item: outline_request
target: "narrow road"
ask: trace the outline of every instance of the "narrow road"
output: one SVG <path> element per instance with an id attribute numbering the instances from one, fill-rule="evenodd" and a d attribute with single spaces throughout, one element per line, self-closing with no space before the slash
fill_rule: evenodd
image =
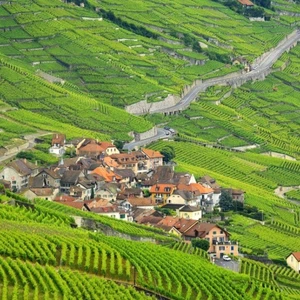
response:
<path id="1" fill-rule="evenodd" d="M 292 45 L 300 40 L 300 30 L 297 30 L 280 42 L 276 47 L 276 48 L 264 54 L 259 58 L 255 60 L 257 61 L 252 65 L 252 71 L 244 74 L 237 73 L 233 73 L 228 75 L 215 78 L 209 79 L 195 86 L 175 105 L 171 107 L 155 110 L 149 111 L 149 113 L 160 113 L 176 111 L 185 109 L 197 96 L 201 92 L 205 91 L 208 87 L 219 84 L 228 84 L 228 81 L 242 81 L 242 80 L 246 81 L 258 78 L 264 73 L 270 69 L 283 53 L 292 47 Z"/>
<path id="2" fill-rule="evenodd" d="M 166 138 L 170 138 L 171 136 L 170 132 L 161 128 L 157 128 L 157 135 L 154 136 L 147 139 L 142 140 L 138 141 L 134 141 L 129 143 L 125 143 L 123 147 L 124 150 L 126 150 L 130 151 L 136 147 L 139 147 L 144 146 L 150 143 L 160 139 Z"/>
<path id="3" fill-rule="evenodd" d="M 26 140 L 27 141 L 23 144 L 28 143 L 28 146 L 24 149 L 20 149 L 20 147 L 15 147 L 11 149 L 9 154 L 5 154 L 2 156 L 0 156 L 0 163 L 9 159 L 13 157 L 19 152 L 22 150 L 27 150 L 32 149 L 35 145 L 36 143 L 34 142 L 35 138 L 50 134 L 52 133 L 50 132 L 38 132 L 38 133 L 27 135 L 24 136 L 24 140 Z"/>

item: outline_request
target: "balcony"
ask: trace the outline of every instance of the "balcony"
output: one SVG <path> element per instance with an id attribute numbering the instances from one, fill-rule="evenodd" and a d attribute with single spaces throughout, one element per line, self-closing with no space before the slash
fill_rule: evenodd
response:
<path id="1" fill-rule="evenodd" d="M 238 242 L 236 241 L 221 241 L 213 240 L 212 243 L 214 245 L 238 245 Z"/>

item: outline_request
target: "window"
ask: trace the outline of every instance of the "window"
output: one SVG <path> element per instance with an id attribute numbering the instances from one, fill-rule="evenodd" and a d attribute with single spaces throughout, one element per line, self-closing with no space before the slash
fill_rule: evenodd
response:
<path id="1" fill-rule="evenodd" d="M 231 251 L 234 251 L 234 246 L 231 246 Z"/>
<path id="2" fill-rule="evenodd" d="M 221 229 L 220 234 L 223 234 L 223 231 Z"/>
<path id="3" fill-rule="evenodd" d="M 219 251 L 225 251 L 225 246 L 219 246 Z"/>
<path id="4" fill-rule="evenodd" d="M 213 235 L 216 235 L 216 231 L 213 231 Z"/>

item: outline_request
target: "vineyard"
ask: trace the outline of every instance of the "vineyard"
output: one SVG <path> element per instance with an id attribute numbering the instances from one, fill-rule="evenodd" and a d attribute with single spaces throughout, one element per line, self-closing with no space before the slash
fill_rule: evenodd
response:
<path id="1" fill-rule="evenodd" d="M 138 292 L 131 287 L 133 283 L 140 287 L 173 299 L 295 299 L 290 297 L 295 288 L 287 288 L 283 293 L 276 282 L 272 281 L 271 270 L 260 275 L 243 268 L 246 274 L 242 275 L 219 268 L 210 263 L 206 254 L 199 249 L 195 250 L 188 244 L 177 242 L 163 246 L 147 242 L 136 242 L 103 235 L 100 231 L 96 233 L 79 228 L 70 228 L 70 216 L 73 212 L 63 212 L 60 205 L 56 205 L 57 210 L 48 208 L 39 204 L 35 205 L 35 209 L 26 206 L 17 207 L 1 204 L 0 231 L 0 293 L 1 299 L 82 299 L 115 299 L 116 295 L 123 299 L 148 299 L 143 292 Z M 275 272 L 282 274 L 280 284 L 290 275 L 279 269 Z M 128 224 L 129 228 L 135 224 Z M 222 287 L 218 284 L 222 280 Z"/>

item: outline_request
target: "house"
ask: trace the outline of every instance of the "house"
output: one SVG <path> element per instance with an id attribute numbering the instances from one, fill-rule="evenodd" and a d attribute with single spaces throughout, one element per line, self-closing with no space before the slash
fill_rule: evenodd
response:
<path id="1" fill-rule="evenodd" d="M 38 198 L 46 200 L 54 200 L 59 191 L 60 190 L 58 188 L 46 187 L 43 188 L 34 188 L 26 189 L 25 192 L 22 193 L 24 197 L 25 197 L 30 200 L 32 200 L 36 198 Z"/>
<path id="2" fill-rule="evenodd" d="M 85 139 L 85 140 L 78 144 L 77 147 L 76 154 L 80 156 L 85 156 L 91 158 L 98 158 L 102 155 L 108 155 L 117 154 L 120 152 L 119 151 L 112 143 L 108 142 L 98 142 L 98 140 L 90 139 Z"/>
<path id="3" fill-rule="evenodd" d="M 82 177 L 84 177 L 83 172 L 80 170 L 68 170 L 64 172 L 62 177 L 61 180 L 61 185 L 60 189 L 62 193 L 69 193 L 70 189 L 71 186 L 75 186 L 79 182 L 79 178 Z"/>
<path id="4" fill-rule="evenodd" d="M 42 186 L 47 187 L 45 186 L 50 187 L 59 188 L 60 186 L 60 182 L 61 178 L 59 174 L 56 172 L 50 169 L 42 169 L 33 179 L 37 182 L 38 182 L 40 178 L 41 183 L 42 181 Z"/>
<path id="5" fill-rule="evenodd" d="M 197 222 L 187 230 L 183 232 L 183 236 L 185 240 L 189 241 L 195 238 L 200 238 L 208 240 L 210 245 L 208 252 L 215 253 L 217 258 L 221 258 L 225 254 L 229 255 L 233 255 L 238 256 L 238 242 L 231 242 L 229 239 L 229 234 L 226 230 L 215 224 L 211 223 Z"/>
<path id="6" fill-rule="evenodd" d="M 29 162 L 25 159 L 19 159 L 8 163 L 0 173 L 0 178 L 3 180 L 9 181 L 11 184 L 11 189 L 14 191 L 18 191 L 22 188 L 27 187 L 29 182 L 29 177 L 34 176 L 38 173 L 38 166 Z"/>
<path id="7" fill-rule="evenodd" d="M 286 258 L 287 265 L 297 272 L 298 273 L 300 273 L 300 252 L 294 252 L 292 253 L 288 256 Z"/>
<path id="8" fill-rule="evenodd" d="M 176 213 L 179 218 L 183 218 L 187 219 L 198 220 L 202 218 L 202 211 L 200 207 L 191 206 L 189 205 L 184 205 L 184 206 L 177 210 Z"/>
<path id="9" fill-rule="evenodd" d="M 202 211 L 200 207 L 187 205 L 183 204 L 166 204 L 160 207 L 162 208 L 172 210 L 175 212 L 176 212 L 176 216 L 180 218 L 190 219 L 194 220 L 198 220 L 202 218 Z"/>
<path id="10" fill-rule="evenodd" d="M 95 213 L 99 215 L 107 216 L 113 218 L 122 220 L 127 221 L 132 221 L 132 218 L 130 218 L 129 213 L 121 209 L 120 209 L 116 206 L 107 206 L 105 207 L 99 207 L 93 208 L 95 207 L 90 208 L 90 211 Z"/>
<path id="11" fill-rule="evenodd" d="M 223 191 L 228 193 L 232 198 L 233 201 L 236 201 L 244 203 L 244 196 L 245 192 L 242 190 L 238 189 L 226 188 L 228 189 L 224 189 L 220 190 L 223 192 Z"/>
<path id="12" fill-rule="evenodd" d="M 114 172 L 120 179 L 119 182 L 121 183 L 125 183 L 125 184 L 130 186 L 134 184 L 136 182 L 135 180 L 135 176 L 134 172 L 130 169 L 116 169 L 115 167 Z"/>
<path id="13" fill-rule="evenodd" d="M 120 190 L 120 184 L 114 183 L 105 183 L 101 185 L 99 189 L 95 194 L 95 196 L 100 198 L 109 200 L 110 201 L 115 201 Z"/>
<path id="14" fill-rule="evenodd" d="M 146 155 L 146 154 L 141 151 L 133 151 L 135 152 L 127 153 L 123 153 L 110 155 L 110 158 L 115 161 L 118 165 L 119 170 L 120 169 L 130 169 L 136 174 L 146 172 L 150 171 L 149 170 L 149 161 Z"/>
<path id="15" fill-rule="evenodd" d="M 152 200 L 155 201 L 160 204 L 165 204 L 167 199 L 172 195 L 176 188 L 177 187 L 173 184 L 156 184 L 152 186 L 151 187 L 149 191 L 151 195 Z"/>
<path id="16" fill-rule="evenodd" d="M 238 0 L 238 1 L 242 6 L 246 8 L 250 8 L 254 6 L 254 3 L 249 0 Z"/>
<path id="17" fill-rule="evenodd" d="M 65 136 L 64 134 L 58 134 L 58 133 L 53 135 L 50 150 L 49 148 L 49 153 L 52 154 L 59 156 L 62 156 L 65 152 L 64 146 L 66 141 Z"/>
<path id="18" fill-rule="evenodd" d="M 155 169 L 159 166 L 162 166 L 163 164 L 163 157 L 164 157 L 159 151 L 155 151 L 150 149 L 142 148 L 141 150 L 147 157 L 149 161 L 149 169 Z"/>
<path id="19" fill-rule="evenodd" d="M 112 182 L 116 182 L 122 179 L 122 177 L 118 175 L 109 169 L 104 168 L 106 167 L 100 166 L 93 170 L 90 174 L 95 174 L 100 176 L 105 179 L 103 180 L 108 183 Z"/>
<path id="20" fill-rule="evenodd" d="M 146 209 L 150 209 L 152 210 L 156 205 L 155 201 L 154 201 L 150 198 L 141 198 L 131 197 L 127 199 L 127 202 L 132 206 L 130 207 L 134 207 Z M 125 204 L 124 202 L 123 204 Z"/>

